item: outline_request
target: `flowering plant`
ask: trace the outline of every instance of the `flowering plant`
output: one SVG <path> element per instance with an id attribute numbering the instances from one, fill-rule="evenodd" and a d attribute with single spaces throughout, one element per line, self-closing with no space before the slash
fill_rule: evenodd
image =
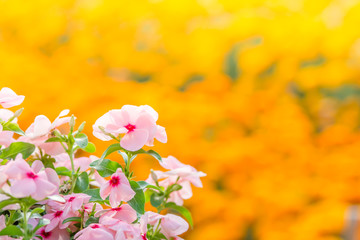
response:
<path id="1" fill-rule="evenodd" d="M 85 157 L 77 157 L 80 151 L 95 153 L 95 145 L 88 141 L 88 136 L 83 132 L 85 121 L 76 129 L 74 116 L 68 117 L 69 111 L 64 109 L 52 123 L 44 114 L 37 117 L 24 133 L 16 122 L 23 109 L 14 113 L 6 108 L 14 107 L 22 103 L 24 96 L 19 96 L 9 88 L 3 88 L 0 92 L 0 128 L 0 239 L 66 239 L 139 240 L 182 239 L 178 236 L 187 231 L 192 224 L 191 213 L 183 206 L 183 200 L 192 197 L 191 185 L 202 187 L 200 178 L 206 175 L 170 156 L 164 159 L 154 150 L 144 150 L 143 146 L 153 146 L 155 139 L 163 143 L 168 142 L 165 128 L 157 125 L 158 114 L 149 106 L 134 106 L 126 105 L 118 110 L 111 110 L 98 119 L 93 126 L 93 135 L 103 141 L 114 141 L 99 158 L 95 156 Z M 167 171 L 152 171 L 147 181 L 135 181 L 130 165 L 139 154 L 148 154 L 155 158 Z M 124 161 L 124 165 L 106 158 L 115 152 L 119 153 Z M 145 204 L 148 200 L 157 212 L 145 211 Z"/>

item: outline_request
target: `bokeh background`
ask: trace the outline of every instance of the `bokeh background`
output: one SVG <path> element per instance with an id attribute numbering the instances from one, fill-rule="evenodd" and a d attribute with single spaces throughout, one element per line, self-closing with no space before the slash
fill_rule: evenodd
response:
<path id="1" fill-rule="evenodd" d="M 37 115 L 42 114 L 54 119 L 62 109 L 69 108 L 79 121 L 87 121 L 86 131 L 91 135 L 93 122 L 108 110 L 120 108 L 125 104 L 149 104 L 160 113 L 159 124 L 167 128 L 168 144 L 157 143 L 155 149 L 164 156 L 171 155 L 207 173 L 203 189 L 194 189 L 194 197 L 185 204 L 193 213 L 195 228 L 184 237 L 189 240 L 341 240 L 346 229 L 348 210 L 360 202 L 360 30 L 360 2 L 356 0 L 141 0 L 126 1 L 118 0 L 34 0 L 30 1 L 0 0 L 0 85 L 9 87 L 26 97 L 24 104 L 25 109 L 20 122 L 25 130 Z M 136 161 L 134 166 L 139 180 L 146 178 L 150 168 L 160 169 L 155 160 L 144 158 Z M 108 145 L 91 137 L 98 147 L 97 156 Z"/>

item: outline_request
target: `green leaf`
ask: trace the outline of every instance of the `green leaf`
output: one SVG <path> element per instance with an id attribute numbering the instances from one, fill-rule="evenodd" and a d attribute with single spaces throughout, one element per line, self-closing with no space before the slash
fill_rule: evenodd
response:
<path id="1" fill-rule="evenodd" d="M 44 208 L 36 208 L 32 210 L 31 213 L 32 214 L 39 214 L 45 211 Z"/>
<path id="2" fill-rule="evenodd" d="M 3 150 L 0 156 L 0 159 L 15 159 L 16 157 L 19 153 L 22 154 L 23 158 L 25 159 L 29 157 L 34 151 L 35 150 L 35 146 L 32 144 L 24 142 L 14 142 L 10 144 L 10 146 L 4 149 Z"/>
<path id="3" fill-rule="evenodd" d="M 140 214 L 144 214 L 145 212 L 144 207 L 145 209 L 145 197 L 144 192 L 140 185 L 135 181 L 129 181 L 132 189 L 134 190 L 136 194 L 135 195 L 128 203 L 134 210 Z"/>
<path id="4" fill-rule="evenodd" d="M 193 222 L 191 214 L 189 210 L 182 206 L 177 205 L 173 202 L 169 202 L 165 204 L 165 208 L 167 208 L 175 211 L 182 215 L 189 223 L 192 229 L 193 227 Z"/>
<path id="5" fill-rule="evenodd" d="M 116 172 L 117 169 L 121 167 L 122 166 L 118 163 L 114 161 L 112 161 L 108 159 L 103 159 L 101 162 L 101 159 L 100 159 L 91 163 L 90 166 L 97 170 L 100 175 L 100 176 L 105 177 L 109 176 Z"/>
<path id="6" fill-rule="evenodd" d="M 176 191 L 181 190 L 182 188 L 182 186 L 178 184 L 173 184 L 167 188 L 166 191 L 166 195 L 168 195 L 173 192 Z"/>
<path id="7" fill-rule="evenodd" d="M 141 149 L 139 150 L 131 153 L 136 154 L 147 154 L 153 157 L 159 161 L 160 162 L 162 162 L 162 158 L 161 158 L 160 154 L 159 154 L 153 150 L 148 150 L 148 151 Z"/>
<path id="8" fill-rule="evenodd" d="M 50 138 L 45 141 L 46 143 L 51 142 L 65 142 L 65 140 L 64 140 L 59 137 L 53 137 L 51 138 Z"/>
<path id="9" fill-rule="evenodd" d="M 18 199 L 13 198 L 11 199 L 7 199 L 0 202 L 0 209 L 2 209 L 7 206 L 13 204 L 19 203 L 21 201 Z"/>
<path id="10" fill-rule="evenodd" d="M 120 145 L 119 143 L 115 143 L 115 144 L 110 145 L 105 151 L 99 160 L 105 160 L 103 159 L 112 153 L 119 150 L 123 150 L 123 149 Z"/>
<path id="11" fill-rule="evenodd" d="M 88 175 L 86 172 L 83 172 L 77 177 L 74 190 L 75 193 L 81 193 L 88 189 L 89 184 L 89 180 Z"/>
<path id="12" fill-rule="evenodd" d="M 95 217 L 91 216 L 92 217 L 88 217 L 90 218 L 86 221 L 85 226 L 86 227 L 90 225 L 91 224 L 95 223 L 99 223 L 99 217 Z"/>
<path id="13" fill-rule="evenodd" d="M 0 236 L 6 236 L 4 235 L 13 236 L 23 236 L 23 233 L 20 228 L 17 227 L 13 225 L 11 225 L 6 227 L 0 231 Z"/>
<path id="14" fill-rule="evenodd" d="M 81 149 L 89 153 L 94 153 L 96 150 L 96 148 L 94 144 L 90 142 L 88 142 L 87 146 L 84 148 Z"/>
<path id="15" fill-rule="evenodd" d="M 11 131 L 20 135 L 24 135 L 26 134 L 22 131 L 17 123 L 13 123 L 11 122 L 4 125 L 6 126 L 3 126 L 3 130 L 6 131 Z"/>
<path id="16" fill-rule="evenodd" d="M 137 182 L 142 189 L 144 189 L 150 184 L 145 181 L 139 181 Z"/>
<path id="17" fill-rule="evenodd" d="M 88 189 L 82 193 L 89 195 L 90 196 L 91 196 L 90 202 L 101 202 L 105 201 L 101 198 L 99 191 L 101 189 L 97 188 L 94 188 L 96 189 Z"/>
<path id="18" fill-rule="evenodd" d="M 71 177 L 72 172 L 67 168 L 65 167 L 59 167 L 55 168 L 56 173 L 59 175 L 63 176 L 67 176 Z"/>
<path id="19" fill-rule="evenodd" d="M 164 202 L 165 198 L 166 197 L 162 194 L 153 193 L 150 198 L 150 201 L 151 205 L 157 208 L 158 207 Z"/>
<path id="20" fill-rule="evenodd" d="M 81 218 L 79 217 L 72 217 L 68 218 L 65 218 L 67 219 L 63 220 L 62 224 L 64 224 L 68 222 L 81 222 Z"/>
<path id="21" fill-rule="evenodd" d="M 75 138 L 75 142 L 79 147 L 83 149 L 84 148 L 88 145 L 88 139 L 87 135 L 83 133 L 80 133 L 76 135 Z"/>

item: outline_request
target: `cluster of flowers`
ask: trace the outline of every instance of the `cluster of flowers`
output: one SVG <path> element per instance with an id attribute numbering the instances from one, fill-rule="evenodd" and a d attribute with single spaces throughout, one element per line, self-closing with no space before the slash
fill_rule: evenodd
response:
<path id="1" fill-rule="evenodd" d="M 75 116 L 68 117 L 69 111 L 64 109 L 52 123 L 46 116 L 39 115 L 24 133 L 17 123 L 17 117 L 21 114 L 22 108 L 14 113 L 8 109 L 0 109 L 0 185 L 0 239 L 98 239 L 107 240 L 182 239 L 178 236 L 187 231 L 192 222 L 191 213 L 183 206 L 183 200 L 192 197 L 191 186 L 202 187 L 201 179 L 205 174 L 188 165 L 183 164 L 171 156 L 163 158 L 153 150 L 143 150 L 143 146 L 153 146 L 155 138 L 162 143 L 167 143 L 167 136 L 164 128 L 156 124 L 159 115 L 149 106 L 131 106 L 127 105 L 118 110 L 112 110 L 99 118 L 93 126 L 93 132 L 96 137 L 104 141 L 115 140 L 114 144 L 110 145 L 100 158 L 95 156 L 85 157 L 74 157 L 78 151 L 95 152 L 95 146 L 82 131 L 85 124 L 84 122 L 75 130 Z M 154 156 L 167 171 L 152 171 L 147 181 L 135 181 L 129 166 L 139 153 Z M 19 96 L 8 87 L 0 90 L 0 105 L 5 108 L 16 106 L 22 103 L 24 96 Z M 105 157 L 114 152 L 118 152 L 124 160 L 124 164 L 109 160 Z M 157 212 L 145 211 L 145 204 L 148 200 Z M 14 139 L 15 133 L 21 136 Z"/>

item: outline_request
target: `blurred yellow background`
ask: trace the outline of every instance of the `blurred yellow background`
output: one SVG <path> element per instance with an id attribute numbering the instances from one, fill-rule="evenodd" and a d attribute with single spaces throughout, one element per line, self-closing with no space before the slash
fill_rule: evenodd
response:
<path id="1" fill-rule="evenodd" d="M 0 0 L 0 85 L 10 87 L 17 93 L 26 96 L 24 103 L 25 110 L 19 122 L 25 130 L 37 114 L 44 114 L 53 120 L 62 109 L 68 108 L 78 117 L 78 121 L 87 121 L 86 131 L 91 136 L 94 121 L 109 110 L 121 108 L 124 104 L 148 104 L 160 113 L 159 124 L 167 128 L 168 144 L 157 143 L 155 149 L 165 157 L 170 154 L 208 174 L 204 181 L 204 189 L 194 189 L 194 197 L 185 203 L 193 213 L 195 228 L 184 237 L 189 240 L 340 240 L 346 224 L 345 217 L 349 207 L 360 202 L 360 84 L 360 2 L 356 0 L 178 0 L 61 0 L 57 1 L 39 0 L 26 1 Z M 140 159 L 135 162 L 136 174 L 141 178 L 146 178 L 150 168 L 160 169 L 153 159 Z M 91 137 L 98 147 L 97 156 L 108 145 Z"/>

